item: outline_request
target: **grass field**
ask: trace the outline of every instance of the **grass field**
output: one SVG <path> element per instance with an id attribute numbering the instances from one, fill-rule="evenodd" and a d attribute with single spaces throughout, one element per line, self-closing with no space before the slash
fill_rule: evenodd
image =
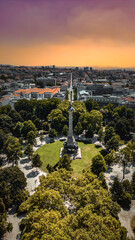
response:
<path id="1" fill-rule="evenodd" d="M 82 157 L 81 159 L 77 159 L 72 161 L 73 175 L 77 176 L 77 175 L 81 174 L 82 170 L 90 168 L 92 158 L 99 153 L 102 149 L 101 147 L 99 148 L 98 148 L 93 144 L 86 144 L 82 142 L 79 142 L 78 145 L 81 149 L 81 153 Z M 42 168 L 42 170 L 46 172 L 47 171 L 46 167 L 48 163 L 52 165 L 53 167 L 59 160 L 60 150 L 63 146 L 63 142 L 59 141 L 55 141 L 55 142 L 50 144 L 46 144 L 39 148 L 39 149 L 35 152 L 39 154 L 43 163 Z"/>

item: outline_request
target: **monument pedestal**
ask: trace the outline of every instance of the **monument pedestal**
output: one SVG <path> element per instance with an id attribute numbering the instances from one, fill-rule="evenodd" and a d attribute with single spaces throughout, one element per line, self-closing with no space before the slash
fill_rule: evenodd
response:
<path id="1" fill-rule="evenodd" d="M 77 151 L 70 153 L 72 152 L 66 152 L 64 147 L 62 148 L 61 149 L 60 154 L 60 158 L 62 158 L 65 154 L 69 154 L 67 155 L 69 156 L 71 160 L 80 159 L 81 159 L 81 149 L 79 148 L 78 147 Z"/>

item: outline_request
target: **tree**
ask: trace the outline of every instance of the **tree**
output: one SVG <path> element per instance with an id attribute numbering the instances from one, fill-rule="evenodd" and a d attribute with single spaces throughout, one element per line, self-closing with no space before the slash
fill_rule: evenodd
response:
<path id="1" fill-rule="evenodd" d="M 19 209 L 22 212 L 27 212 L 27 216 L 25 220 L 22 221 L 21 228 L 21 239 L 61 239 L 65 240 L 76 239 L 76 240 L 89 239 L 93 240 L 98 239 L 104 239 L 108 240 L 113 239 L 122 240 L 120 239 L 126 240 L 126 234 L 127 232 L 125 228 L 120 226 L 120 223 L 118 219 L 118 213 L 120 210 L 120 206 L 115 202 L 113 202 L 108 191 L 101 186 L 101 181 L 94 175 L 90 171 L 86 171 L 81 175 L 76 178 L 73 178 L 71 172 L 61 169 L 45 176 L 41 176 L 40 180 L 40 184 L 33 195 L 29 197 L 26 201 L 22 203 Z M 68 211 L 65 206 L 67 202 Z"/>
<path id="2" fill-rule="evenodd" d="M 50 129 L 49 132 L 49 137 L 52 138 L 56 137 L 57 135 L 57 131 L 54 129 Z"/>
<path id="3" fill-rule="evenodd" d="M 19 112 L 22 110 L 27 111 L 25 112 L 33 113 L 33 109 L 36 104 L 37 100 L 33 99 L 30 100 L 30 101 L 26 99 L 19 99 L 15 104 L 14 106 L 16 111 Z"/>
<path id="4" fill-rule="evenodd" d="M 123 184 L 122 182 L 119 182 L 118 178 L 115 178 L 112 186 L 110 190 L 112 195 L 112 198 L 113 200 L 118 202 L 118 204 L 124 208 L 130 207 L 129 206 L 131 203 L 132 198 L 130 194 L 129 193 L 124 191 Z"/>
<path id="5" fill-rule="evenodd" d="M 105 133 L 105 135 L 104 140 L 105 144 L 115 135 L 115 131 L 113 127 L 108 127 L 110 128 L 106 128 Z"/>
<path id="6" fill-rule="evenodd" d="M 40 130 L 42 129 L 42 121 L 38 118 L 37 117 L 34 121 L 34 123 L 37 129 Z"/>
<path id="7" fill-rule="evenodd" d="M 54 171 L 54 169 L 51 164 L 47 164 L 46 168 L 48 171 L 50 173 Z"/>
<path id="8" fill-rule="evenodd" d="M 131 204 L 132 198 L 130 194 L 126 192 L 123 192 L 122 198 L 120 204 L 123 208 L 129 208 Z"/>
<path id="9" fill-rule="evenodd" d="M 20 137 L 22 132 L 23 124 L 22 122 L 17 122 L 13 130 L 15 136 Z"/>
<path id="10" fill-rule="evenodd" d="M 107 141 L 106 148 L 108 151 L 114 150 L 117 151 L 119 147 L 120 139 L 119 135 L 114 135 L 111 139 Z"/>
<path id="11" fill-rule="evenodd" d="M 67 120 L 63 115 L 62 111 L 59 109 L 55 109 L 53 110 L 52 110 L 50 114 L 48 116 L 48 121 L 49 119 L 51 123 L 51 127 L 55 129 L 56 131 L 61 132 L 62 132 L 63 127 L 64 127 L 67 122 Z"/>
<path id="12" fill-rule="evenodd" d="M 19 207 L 24 201 L 26 201 L 27 200 L 29 196 L 29 192 L 25 189 L 18 191 L 16 195 L 16 197 L 14 201 L 14 204 L 16 205 L 17 211 Z"/>
<path id="13" fill-rule="evenodd" d="M 2 198 L 4 203 L 6 207 L 7 208 L 11 207 L 14 202 L 15 202 L 16 196 L 16 195 L 26 187 L 27 183 L 26 184 L 26 179 L 23 172 L 17 167 L 6 167 L 8 168 L 1 169 L 0 172 L 0 198 Z"/>
<path id="14" fill-rule="evenodd" d="M 80 135 L 83 131 L 83 130 L 82 126 L 80 122 L 78 122 L 74 129 L 74 132 L 76 135 Z"/>
<path id="15" fill-rule="evenodd" d="M 1 106 L 0 109 L 0 114 L 4 114 L 8 115 L 8 114 L 11 110 L 12 109 L 10 105 L 4 105 L 6 106 Z"/>
<path id="16" fill-rule="evenodd" d="M 129 179 L 128 181 L 127 179 L 123 181 L 123 189 L 125 192 L 130 194 L 131 196 L 133 192 L 132 184 L 129 182 Z"/>
<path id="17" fill-rule="evenodd" d="M 103 120 L 103 116 L 101 112 L 97 110 L 92 110 L 90 113 L 90 123 L 91 123 L 94 130 L 94 132 L 98 132 L 100 130 L 102 121 Z"/>
<path id="18" fill-rule="evenodd" d="M 99 175 L 101 172 L 105 172 L 107 169 L 107 167 L 104 159 L 102 155 L 100 154 L 99 154 L 93 158 L 92 161 L 91 169 L 93 173 L 99 176 Z"/>
<path id="19" fill-rule="evenodd" d="M 56 109 L 58 105 L 59 105 L 61 101 L 59 99 L 55 98 L 50 98 L 52 99 L 42 100 L 37 101 L 35 112 L 35 113 L 37 116 L 39 118 L 43 120 L 47 120 L 48 113 L 49 115 L 52 109 Z"/>
<path id="20" fill-rule="evenodd" d="M 33 151 L 34 153 L 32 145 L 29 143 L 26 147 L 24 153 L 25 154 L 27 155 L 29 160 L 31 160 L 33 155 Z"/>
<path id="21" fill-rule="evenodd" d="M 5 133 L 9 133 L 12 132 L 13 127 L 13 123 L 12 118 L 5 114 L 1 114 L 0 117 L 0 122 L 1 130 L 2 128 Z"/>
<path id="22" fill-rule="evenodd" d="M 111 152 L 107 154 L 104 158 L 107 165 L 110 166 L 113 162 L 114 164 L 114 162 L 116 159 L 116 154 L 115 150 L 111 150 Z"/>
<path id="23" fill-rule="evenodd" d="M 85 134 L 86 138 L 92 138 L 94 134 L 93 128 L 91 124 L 88 125 L 88 126 Z"/>
<path id="24" fill-rule="evenodd" d="M 33 131 L 34 131 L 36 135 L 37 131 L 35 124 L 34 126 L 34 122 L 33 124 L 31 120 L 27 120 L 29 121 L 25 121 L 23 125 L 22 132 L 22 133 L 26 140 L 28 133 L 28 132 Z"/>
<path id="25" fill-rule="evenodd" d="M 79 118 L 79 122 L 80 122 L 83 129 L 84 130 L 85 128 L 86 130 L 88 126 L 91 122 L 90 113 L 88 112 L 84 113 L 82 113 Z"/>
<path id="26" fill-rule="evenodd" d="M 102 171 L 99 175 L 98 179 L 99 179 L 100 182 L 101 180 L 101 184 L 103 188 L 108 189 L 108 188 L 105 177 L 103 172 Z"/>
<path id="27" fill-rule="evenodd" d="M 30 119 L 27 117 L 29 117 L 28 112 L 24 110 L 20 110 L 19 113 L 23 119 L 25 121 L 32 119 L 31 118 L 30 116 Z"/>
<path id="28" fill-rule="evenodd" d="M 73 126 L 75 127 L 77 125 L 79 119 L 80 122 L 79 118 L 80 120 L 81 115 L 85 114 L 86 112 L 86 108 L 84 103 L 79 101 L 74 101 L 73 103 L 73 107 L 75 110 L 73 113 Z M 82 122 L 81 123 L 82 125 Z"/>
<path id="29" fill-rule="evenodd" d="M 58 163 L 58 169 L 64 168 L 68 171 L 72 171 L 71 165 L 72 159 L 71 161 L 69 157 L 66 153 L 62 158 L 61 157 Z"/>
<path id="30" fill-rule="evenodd" d="M 90 99 L 85 102 L 86 108 L 88 111 L 89 112 L 92 110 L 99 110 L 99 104 L 95 102 L 91 99 Z"/>
<path id="31" fill-rule="evenodd" d="M 32 167 L 37 167 L 35 168 L 40 167 L 42 166 L 42 161 L 40 159 L 40 155 L 38 154 L 34 154 L 33 158 L 32 159 Z"/>
<path id="32" fill-rule="evenodd" d="M 122 140 L 127 139 L 130 137 L 131 127 L 130 122 L 124 117 L 122 118 L 120 118 L 117 122 L 115 126 L 115 130 L 118 135 L 119 133 L 119 137 L 120 136 Z"/>
<path id="33" fill-rule="evenodd" d="M 48 122 L 43 122 L 42 126 L 43 128 L 43 130 L 48 131 L 49 131 L 49 126 Z"/>
<path id="34" fill-rule="evenodd" d="M 22 122 L 23 120 L 21 116 L 17 111 L 12 109 L 9 113 L 8 115 L 9 115 L 10 118 L 11 116 L 13 123 L 17 123 L 18 121 Z"/>
<path id="35" fill-rule="evenodd" d="M 131 149 L 128 147 L 128 144 L 125 148 L 121 149 L 117 155 L 117 162 L 122 166 L 123 170 L 123 179 L 125 178 L 125 174 L 126 168 L 128 163 L 133 161 L 133 157 Z"/>
<path id="36" fill-rule="evenodd" d="M 103 140 L 103 136 L 104 136 L 102 127 L 98 132 L 98 140 L 101 141 Z"/>
<path id="37" fill-rule="evenodd" d="M 62 130 L 63 135 L 67 136 L 68 134 L 68 127 L 69 126 L 65 125 Z"/>
<path id="38" fill-rule="evenodd" d="M 0 130 L 0 148 L 2 151 L 5 141 L 7 140 L 7 136 L 3 130 L 1 128 Z"/>
<path id="39" fill-rule="evenodd" d="M 118 202 L 119 203 L 120 203 L 120 199 L 123 193 L 123 186 L 121 181 L 120 183 L 117 177 L 115 177 L 111 188 L 110 189 L 112 196 L 112 198 L 113 200 Z"/>
<path id="40" fill-rule="evenodd" d="M 18 139 L 14 137 L 10 136 L 7 140 L 4 145 L 4 151 L 7 156 L 7 159 L 10 164 L 11 162 L 13 167 L 15 165 L 13 164 L 18 164 L 18 161 L 22 155 L 22 151 L 21 153 L 22 147 Z"/>
<path id="41" fill-rule="evenodd" d="M 27 137 L 28 143 L 32 144 L 30 145 L 35 145 L 36 143 L 36 133 L 34 131 L 30 131 L 29 133 L 28 131 Z"/>
<path id="42" fill-rule="evenodd" d="M 114 109 L 114 105 L 110 103 L 107 105 L 103 106 L 102 110 L 104 111 L 102 112 L 104 117 L 105 122 L 106 121 L 108 121 L 112 120 L 112 117 Z"/>
<path id="43" fill-rule="evenodd" d="M 12 231 L 12 227 L 13 228 L 11 223 L 9 223 L 5 220 L 7 220 L 7 213 L 5 208 L 5 204 L 4 204 L 2 199 L 0 197 L 0 238 L 1 240 L 3 236 L 6 232 L 7 230 L 8 232 Z"/>

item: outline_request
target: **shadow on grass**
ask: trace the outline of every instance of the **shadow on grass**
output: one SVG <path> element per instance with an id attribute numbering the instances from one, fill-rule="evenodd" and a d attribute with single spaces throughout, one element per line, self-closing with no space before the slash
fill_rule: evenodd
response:
<path id="1" fill-rule="evenodd" d="M 95 149 L 96 147 L 97 149 L 102 147 L 99 145 L 95 145 Z"/>
<path id="2" fill-rule="evenodd" d="M 103 157 L 104 157 L 108 154 L 106 150 L 102 149 L 100 152 Z"/>
<path id="3" fill-rule="evenodd" d="M 93 144 L 89 141 L 83 141 L 83 142 L 85 145 L 89 144 Z M 81 141 L 80 140 L 80 142 L 81 142 Z"/>

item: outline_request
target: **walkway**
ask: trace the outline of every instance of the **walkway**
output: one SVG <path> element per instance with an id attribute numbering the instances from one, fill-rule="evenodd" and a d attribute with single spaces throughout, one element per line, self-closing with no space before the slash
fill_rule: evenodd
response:
<path id="1" fill-rule="evenodd" d="M 122 226 L 126 227 L 126 228 L 128 231 L 128 236 L 131 237 L 135 237 L 130 225 L 131 220 L 134 215 L 135 217 L 135 200 L 132 200 L 131 207 L 129 210 L 126 210 L 121 208 L 121 210 L 118 216 Z M 122 167 L 117 164 L 117 165 L 112 166 L 110 169 L 109 168 L 105 174 L 106 181 L 108 185 L 109 189 L 112 185 L 113 181 L 115 177 L 119 177 L 118 178 L 120 182 L 122 179 L 123 174 L 122 171 Z M 129 179 L 127 180 L 131 181 L 133 172 L 135 171 L 135 165 L 129 164 L 129 165 L 126 170 L 125 177 L 125 179 Z"/>

